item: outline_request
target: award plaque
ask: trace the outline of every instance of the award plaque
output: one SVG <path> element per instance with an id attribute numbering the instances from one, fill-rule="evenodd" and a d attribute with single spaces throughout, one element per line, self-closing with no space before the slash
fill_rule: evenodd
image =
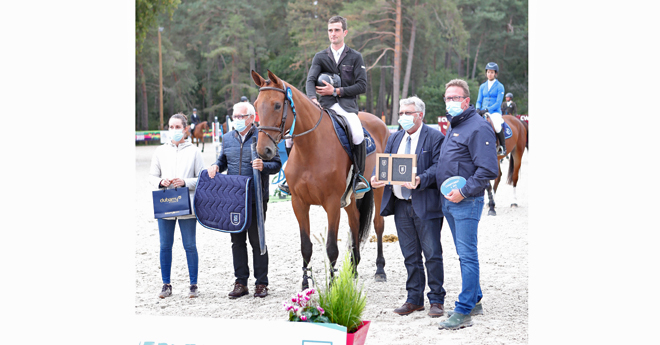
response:
<path id="1" fill-rule="evenodd" d="M 416 175 L 416 162 L 417 156 L 414 154 L 379 154 L 377 156 L 377 160 L 376 177 L 377 181 L 387 182 L 387 184 L 402 185 L 406 183 L 406 182 L 415 183 Z"/>

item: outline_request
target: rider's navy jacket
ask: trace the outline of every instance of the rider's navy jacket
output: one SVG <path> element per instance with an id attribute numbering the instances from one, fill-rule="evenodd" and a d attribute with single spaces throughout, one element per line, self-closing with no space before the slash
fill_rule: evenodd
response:
<path id="1" fill-rule="evenodd" d="M 240 175 L 249 177 L 253 177 L 253 170 L 251 162 L 251 157 L 252 151 L 251 149 L 252 137 L 256 131 L 254 126 L 246 133 L 245 142 L 241 142 L 241 137 L 238 131 L 233 130 L 223 136 L 222 151 L 215 164 L 219 167 L 219 173 L 227 170 L 227 175 Z M 269 161 L 263 160 L 263 168 L 261 172 L 262 194 L 265 202 L 269 200 L 269 175 L 278 173 L 282 166 L 278 151 L 275 156 Z"/>
<path id="2" fill-rule="evenodd" d="M 476 106 L 477 109 L 486 109 L 490 113 L 501 113 L 501 105 L 504 98 L 505 89 L 503 85 L 496 79 L 495 79 L 489 91 L 488 88 L 488 80 L 480 86 L 477 99 Z"/>
<path id="3" fill-rule="evenodd" d="M 489 123 L 476 113 L 476 109 L 472 105 L 458 116 L 450 117 L 450 123 L 445 138 L 441 147 L 436 170 L 436 182 L 439 187 L 448 177 L 461 176 L 466 179 L 466 185 L 459 190 L 464 197 L 483 196 L 487 184 L 498 176 L 499 167 L 497 159 L 495 134 Z"/>
<path id="4" fill-rule="evenodd" d="M 341 81 L 340 95 L 336 97 L 331 95 L 320 97 L 319 102 L 324 108 L 329 108 L 337 102 L 347 112 L 358 114 L 357 96 L 366 92 L 367 82 L 366 68 L 363 61 L 362 55 L 357 51 L 345 45 L 344 49 L 339 59 L 339 63 L 336 63 L 330 47 L 315 54 L 308 75 L 306 83 L 306 93 L 309 98 L 316 98 L 316 80 L 321 73 L 339 74 Z"/>
<path id="5" fill-rule="evenodd" d="M 412 206 L 417 216 L 424 220 L 439 218 L 443 217 L 440 198 L 441 196 L 438 185 L 436 185 L 436 175 L 437 163 L 441 147 L 444 137 L 440 131 L 423 124 L 418 130 L 421 130 L 415 153 L 417 156 L 417 174 L 420 178 L 420 182 L 419 186 L 411 191 L 411 198 Z M 394 214 L 394 204 L 396 197 L 393 193 L 392 185 L 385 185 L 380 212 L 380 216 L 388 216 Z M 402 129 L 389 137 L 384 153 L 397 153 L 402 140 L 406 132 Z"/>

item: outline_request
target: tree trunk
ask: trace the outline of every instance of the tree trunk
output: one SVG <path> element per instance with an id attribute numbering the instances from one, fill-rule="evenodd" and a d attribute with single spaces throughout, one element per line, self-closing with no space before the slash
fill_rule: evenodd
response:
<path id="1" fill-rule="evenodd" d="M 148 130 L 148 101 L 146 87 L 146 79 L 143 70 L 142 64 L 139 65 L 140 70 L 141 88 L 142 98 L 141 96 L 142 103 L 141 126 L 141 130 Z"/>
<path id="2" fill-rule="evenodd" d="M 404 82 L 401 99 L 407 98 L 408 93 L 408 89 L 410 81 L 412 64 L 414 55 L 414 51 L 416 31 L 416 17 L 413 17 L 412 27 L 407 60 L 406 70 L 404 78 Z"/>
<path id="3" fill-rule="evenodd" d="M 482 44 L 484 35 L 486 33 L 482 33 L 482 35 L 478 44 L 476 53 L 475 54 L 471 79 L 474 80 L 475 78 L 475 74 L 477 69 L 476 67 L 481 44 Z"/>
<path id="4" fill-rule="evenodd" d="M 468 78 L 470 74 L 469 71 L 469 63 L 470 49 L 469 51 L 470 45 L 468 40 L 467 49 L 467 53 L 465 65 L 466 65 L 466 70 L 465 77 Z"/>
<path id="5" fill-rule="evenodd" d="M 386 79 L 385 68 L 380 67 L 380 79 L 377 106 L 376 111 L 376 115 L 382 118 L 383 115 L 385 115 L 386 107 Z M 387 57 L 386 55 L 383 65 L 387 65 Z"/>
<path id="6" fill-rule="evenodd" d="M 373 114 L 373 100 L 372 79 L 372 73 L 370 69 L 368 72 L 367 70 L 367 77 L 366 98 L 366 104 L 365 111 Z M 364 61 L 366 65 L 369 66 L 368 59 Z"/>
<path id="7" fill-rule="evenodd" d="M 401 61 L 402 51 L 401 33 L 402 31 L 402 11 L 401 0 L 396 0 L 396 5 L 395 39 L 394 67 L 393 76 L 393 88 L 391 124 L 397 123 L 398 117 L 398 108 L 400 84 Z"/>

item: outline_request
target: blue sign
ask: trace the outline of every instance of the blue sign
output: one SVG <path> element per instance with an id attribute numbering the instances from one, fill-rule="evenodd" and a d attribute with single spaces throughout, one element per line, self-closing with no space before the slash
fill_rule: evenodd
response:
<path id="1" fill-rule="evenodd" d="M 447 195 L 453 190 L 462 188 L 466 183 L 466 179 L 460 176 L 454 176 L 447 179 L 442 183 L 441 188 L 441 193 L 446 196 Z"/>

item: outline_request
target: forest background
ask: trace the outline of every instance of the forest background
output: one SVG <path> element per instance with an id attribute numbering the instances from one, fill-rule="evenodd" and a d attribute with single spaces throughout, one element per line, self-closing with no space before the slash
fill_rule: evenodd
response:
<path id="1" fill-rule="evenodd" d="M 479 84 L 486 81 L 484 66 L 491 60 L 499 65 L 498 80 L 504 84 L 506 92 L 512 92 L 520 114 L 528 114 L 528 0 L 284 0 L 249 0 L 238 2 L 231 0 L 136 0 L 135 130 L 157 130 L 160 123 L 158 29 L 162 27 L 161 36 L 163 87 L 163 110 L 165 118 L 177 112 L 191 113 L 196 107 L 202 121 L 211 121 L 217 115 L 221 122 L 241 96 L 247 96 L 252 103 L 259 93 L 251 78 L 250 71 L 254 70 L 263 75 L 269 70 L 304 92 L 306 75 L 315 53 L 328 47 L 327 20 L 334 15 L 342 15 L 349 22 L 346 44 L 362 53 L 367 69 L 367 90 L 357 101 L 360 109 L 386 118 L 386 124 L 396 124 L 399 99 L 416 94 L 426 103 L 426 123 L 437 123 L 437 117 L 445 114 L 443 96 L 445 83 L 454 78 L 466 79 L 469 83 L 472 103 L 476 103 Z"/>

